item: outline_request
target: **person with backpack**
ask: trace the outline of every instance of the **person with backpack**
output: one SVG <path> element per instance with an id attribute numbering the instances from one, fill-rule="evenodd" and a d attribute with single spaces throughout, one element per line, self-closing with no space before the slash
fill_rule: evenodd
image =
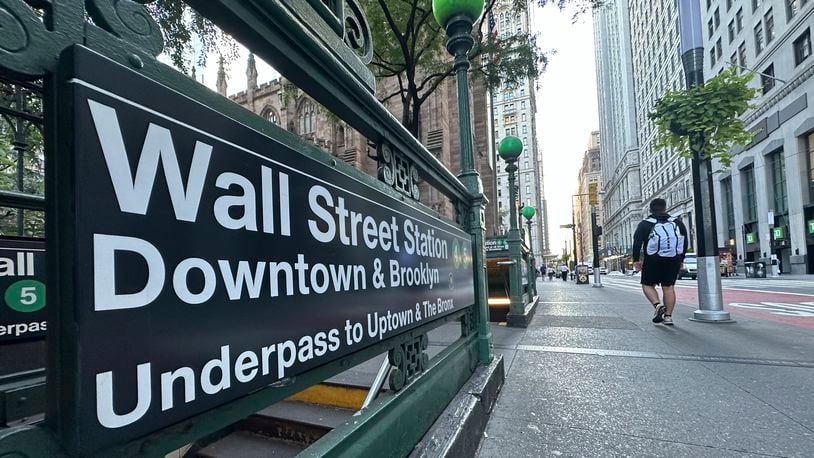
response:
<path id="1" fill-rule="evenodd" d="M 672 315 L 676 300 L 674 287 L 687 249 L 687 228 L 679 218 L 671 216 L 666 211 L 667 207 L 665 199 L 656 198 L 650 204 L 651 215 L 639 223 L 634 235 L 633 254 L 634 265 L 641 273 L 641 283 L 644 294 L 656 310 L 652 322 L 673 325 Z M 656 286 L 661 285 L 663 297 L 661 301 Z M 644 254 L 640 253 L 644 246 Z"/>

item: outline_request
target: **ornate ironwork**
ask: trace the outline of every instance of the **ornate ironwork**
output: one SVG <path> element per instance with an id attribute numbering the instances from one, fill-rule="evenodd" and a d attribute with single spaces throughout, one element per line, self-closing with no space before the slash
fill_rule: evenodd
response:
<path id="1" fill-rule="evenodd" d="M 163 50 L 163 36 L 159 26 L 142 5 L 133 1 L 123 0 L 86 0 L 85 2 L 88 14 L 94 23 L 111 34 L 139 48 L 156 56 Z M 146 1 L 142 0 L 143 4 L 153 0 Z"/>
<path id="2" fill-rule="evenodd" d="M 373 51 L 371 32 L 362 10 L 359 4 L 356 0 L 345 0 L 346 6 L 344 9 L 344 34 L 343 38 L 345 42 L 350 48 L 354 50 L 364 64 L 369 64 L 372 59 Z"/>
<path id="3" fill-rule="evenodd" d="M 461 318 L 461 335 L 466 337 L 474 334 L 477 330 L 477 319 L 474 307 L 469 307 L 466 312 Z"/>
<path id="4" fill-rule="evenodd" d="M 420 200 L 420 191 L 419 184 L 421 180 L 417 168 L 405 157 L 392 150 L 390 145 L 383 143 L 378 146 L 378 153 L 377 160 L 379 161 L 378 176 L 379 179 L 403 194 L 415 200 Z"/>
<path id="5" fill-rule="evenodd" d="M 428 338 L 426 334 L 423 334 L 418 337 L 403 344 L 398 345 L 389 351 L 388 356 L 391 365 L 394 366 L 390 374 L 389 379 L 390 387 L 395 391 L 399 391 L 418 375 L 426 370 L 429 364 L 429 358 L 425 351 L 428 347 Z"/>

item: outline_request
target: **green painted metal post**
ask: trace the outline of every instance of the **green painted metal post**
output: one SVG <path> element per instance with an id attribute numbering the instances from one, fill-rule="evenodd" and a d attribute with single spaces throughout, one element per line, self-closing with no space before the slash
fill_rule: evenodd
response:
<path id="1" fill-rule="evenodd" d="M 510 314 L 523 315 L 525 311 L 525 304 L 523 299 L 521 274 L 521 261 L 522 257 L 520 232 L 518 225 L 518 218 L 516 202 L 516 195 L 517 191 L 515 185 L 517 167 L 516 162 L 523 149 L 522 141 L 518 137 L 508 136 L 502 139 L 499 146 L 499 154 L 507 164 L 505 169 L 508 174 L 510 195 L 510 228 L 507 239 L 510 259 L 509 274 Z"/>
<path id="2" fill-rule="evenodd" d="M 480 362 L 485 365 L 492 360 L 491 343 L 491 333 L 488 321 L 488 301 L 486 276 L 485 237 L 485 207 L 486 203 L 481 179 L 476 169 L 472 139 L 468 76 L 470 66 L 468 54 L 474 43 L 471 33 L 474 21 L 480 16 L 483 8 L 483 0 L 433 0 L 434 16 L 440 25 L 445 28 L 448 36 L 446 48 L 454 58 L 453 68 L 456 75 L 459 120 L 460 158 L 461 171 L 458 176 L 467 189 L 474 197 L 469 204 L 467 214 L 467 226 L 472 237 L 472 246 L 478 328 L 478 349 Z"/>
<path id="3" fill-rule="evenodd" d="M 529 282 L 530 282 L 529 291 L 535 296 L 537 295 L 536 282 L 537 273 L 536 268 L 536 262 L 533 249 L 532 232 L 532 226 L 533 218 L 536 212 L 535 208 L 530 206 L 524 206 L 521 212 L 526 221 L 528 229 L 529 239 L 528 270 Z"/>

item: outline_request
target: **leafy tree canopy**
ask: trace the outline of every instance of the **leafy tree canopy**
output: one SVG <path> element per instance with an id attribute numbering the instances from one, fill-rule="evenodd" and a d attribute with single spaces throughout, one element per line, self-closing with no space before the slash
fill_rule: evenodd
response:
<path id="1" fill-rule="evenodd" d="M 697 85 L 687 90 L 669 91 L 656 103 L 655 110 L 648 115 L 657 127 L 657 148 L 672 149 L 682 157 L 693 158 L 693 152 L 690 143 L 691 139 L 699 139 L 701 157 L 717 159 L 727 167 L 731 162 L 730 151 L 733 145 L 745 145 L 750 142 L 754 134 L 745 130 L 745 125 L 741 117 L 750 107 L 750 102 L 756 95 L 759 90 L 748 86 L 755 73 L 738 74 L 736 69 L 733 67 L 706 81 L 705 85 Z"/>

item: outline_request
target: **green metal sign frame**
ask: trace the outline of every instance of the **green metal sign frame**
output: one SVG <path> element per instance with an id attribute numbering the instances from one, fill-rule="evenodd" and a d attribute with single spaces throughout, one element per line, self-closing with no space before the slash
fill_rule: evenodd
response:
<path id="1" fill-rule="evenodd" d="M 188 4 L 274 66 L 279 72 L 390 155 L 407 164 L 412 178 L 419 177 L 451 199 L 457 211 L 457 224 L 471 236 L 475 283 L 475 303 L 460 311 L 389 338 L 298 376 L 293 384 L 268 387 L 132 441 L 94 453 L 101 456 L 162 456 L 227 426 L 293 394 L 382 353 L 415 351 L 431 329 L 453 320 L 461 321 L 461 337 L 409 378 L 396 395 L 378 400 L 351 423 L 339 428 L 312 446 L 307 453 L 316 456 L 348 453 L 406 455 L 480 363 L 491 362 L 490 336 L 487 320 L 484 238 L 484 209 L 486 202 L 475 166 L 470 137 L 462 131 L 461 179 L 450 172 L 375 99 L 373 78 L 367 67 L 373 45 L 362 9 L 355 0 L 347 0 L 334 9 L 317 0 L 185 0 Z M 127 0 L 54 0 L 47 2 L 0 0 L 5 41 L 0 49 L 0 74 L 20 80 L 42 79 L 46 146 L 46 239 L 50 247 L 72 224 L 71 215 L 57 205 L 56 195 L 70 191 L 74 183 L 60 181 L 54 171 L 72 165 L 59 152 L 62 142 L 55 124 L 68 119 L 70 101 L 59 100 L 57 88 L 60 57 L 71 46 L 83 46 L 211 108 L 233 120 L 276 139 L 307 156 L 425 212 L 429 209 L 409 199 L 392 178 L 394 163 L 381 153 L 380 181 L 334 159 L 330 155 L 217 94 L 155 59 L 163 48 L 162 32 L 140 1 Z M 60 275 L 72 261 L 71 254 L 47 250 L 48 296 L 56 299 L 49 320 L 54 330 L 48 341 L 48 406 L 44 423 L 0 430 L 0 456 L 77 456 L 79 452 L 76 410 L 65 407 L 80 403 L 70 381 L 76 377 L 76 368 L 67 363 L 76 349 L 71 342 L 73 331 L 64 316 L 67 286 L 73 280 Z M 468 97 L 464 47 L 455 52 L 460 97 Z M 469 128 L 468 109 L 462 113 L 462 126 Z"/>

